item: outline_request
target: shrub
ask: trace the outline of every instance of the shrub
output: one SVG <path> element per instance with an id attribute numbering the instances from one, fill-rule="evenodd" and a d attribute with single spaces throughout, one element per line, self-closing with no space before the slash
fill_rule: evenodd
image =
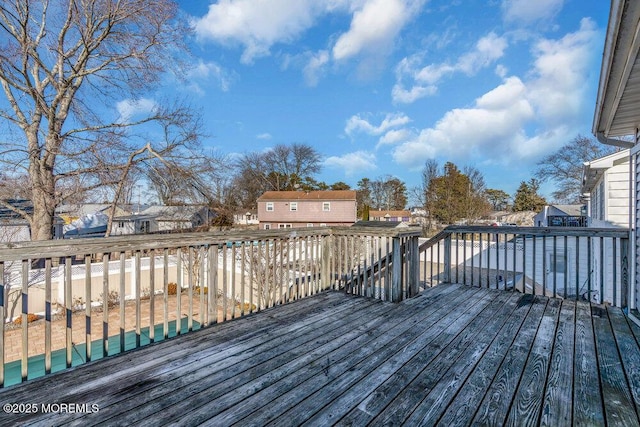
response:
<path id="1" fill-rule="evenodd" d="M 168 295 L 176 295 L 178 287 L 176 283 L 172 282 L 171 282 L 169 283 L 168 284 Z"/>
<path id="2" fill-rule="evenodd" d="M 28 313 L 27 316 L 27 323 L 31 323 L 39 319 L 40 317 L 37 315 L 32 313 Z M 12 322 L 16 325 L 21 325 L 22 323 L 22 316 L 19 316 Z"/>

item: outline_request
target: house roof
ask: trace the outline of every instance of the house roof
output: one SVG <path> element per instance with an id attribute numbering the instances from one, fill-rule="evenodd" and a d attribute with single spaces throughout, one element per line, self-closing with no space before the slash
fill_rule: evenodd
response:
<path id="1" fill-rule="evenodd" d="M 184 205 L 182 206 L 151 206 L 140 213 L 146 216 L 152 216 L 159 221 L 190 221 L 193 215 L 194 215 L 205 206 L 197 205 Z"/>
<path id="2" fill-rule="evenodd" d="M 384 221 L 359 221 L 352 225 L 352 227 L 365 227 L 370 228 L 368 227 L 377 228 L 403 228 L 413 226 L 404 222 Z"/>
<path id="3" fill-rule="evenodd" d="M 591 192 L 595 185 L 600 179 L 606 170 L 618 164 L 629 163 L 629 150 L 627 149 L 587 162 L 583 162 L 582 181 L 582 186 L 581 191 L 583 194 Z"/>
<path id="4" fill-rule="evenodd" d="M 322 200 L 326 201 L 339 200 L 356 200 L 356 191 L 352 190 L 335 190 L 333 191 L 311 191 L 307 192 L 303 191 L 268 191 L 262 194 L 257 200 L 260 201 L 285 200 Z"/>
<path id="5" fill-rule="evenodd" d="M 378 217 L 383 217 L 388 214 L 391 217 L 409 217 L 411 216 L 411 212 L 406 210 L 372 210 L 369 212 L 369 216 Z"/>
<path id="6" fill-rule="evenodd" d="M 640 98 L 640 39 L 638 35 L 640 31 L 640 3 L 636 0 L 612 0 L 604 49 L 593 127 L 593 132 L 601 142 L 622 146 L 631 147 L 631 143 L 616 144 L 614 138 L 623 136 L 634 135 L 640 126 L 640 109 L 638 105 Z"/>
<path id="7" fill-rule="evenodd" d="M 4 202 L 12 206 L 17 209 L 24 211 L 28 214 L 33 214 L 33 205 L 31 201 L 26 199 L 5 199 Z M 0 219 L 24 219 L 21 215 L 9 208 L 4 206 L 0 206 Z"/>
<path id="8" fill-rule="evenodd" d="M 569 216 L 581 216 L 582 214 L 582 210 L 581 210 L 583 205 L 577 204 L 579 205 L 551 205 L 550 207 L 556 209 L 562 213 L 563 213 Z M 549 212 L 550 215 L 554 215 L 557 213 L 555 212 Z"/>

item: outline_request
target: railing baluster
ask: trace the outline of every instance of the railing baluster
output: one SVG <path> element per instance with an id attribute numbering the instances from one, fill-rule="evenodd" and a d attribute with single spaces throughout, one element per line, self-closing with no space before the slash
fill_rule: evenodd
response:
<path id="1" fill-rule="evenodd" d="M 599 237 L 599 258 L 600 263 L 599 276 L 599 287 L 600 303 L 604 302 L 605 298 L 603 284 L 604 286 L 604 242 L 605 242 L 603 237 Z M 615 282 L 613 279 L 612 282 L 615 287 Z"/>
<path id="2" fill-rule="evenodd" d="M 466 252 L 466 233 L 462 233 L 463 247 L 463 284 L 466 285 L 467 283 L 466 276 L 466 272 L 467 268 L 466 261 L 467 257 Z"/>
<path id="3" fill-rule="evenodd" d="M 187 281 L 188 279 L 187 288 L 188 307 L 187 314 L 187 332 L 191 332 L 193 329 L 193 303 L 194 295 L 193 297 L 194 283 L 194 267 L 195 269 L 194 260 L 194 252 L 196 248 L 192 246 L 188 246 L 187 248 Z M 233 272 L 233 265 L 232 270 Z"/>
<path id="4" fill-rule="evenodd" d="M 148 254 L 149 260 L 149 276 L 150 288 L 149 292 L 150 296 L 149 303 L 149 339 L 150 343 L 155 342 L 155 250 L 151 249 Z"/>
<path id="5" fill-rule="evenodd" d="M 121 353 L 125 351 L 125 331 L 126 325 L 125 320 L 126 294 L 125 290 L 126 278 L 126 263 L 125 252 L 120 252 L 119 285 L 120 296 L 119 301 L 120 301 L 119 310 L 119 321 L 120 325 L 119 332 L 119 352 Z"/>
<path id="6" fill-rule="evenodd" d="M 21 304 L 22 308 L 21 313 L 21 329 L 22 333 L 21 354 L 21 374 L 23 383 L 28 377 L 28 315 L 29 311 L 28 296 L 29 272 L 29 260 L 22 260 L 21 287 Z"/>
<path id="7" fill-rule="evenodd" d="M 209 301 L 209 323 L 218 323 L 218 245 L 209 245 L 209 268 L 208 285 L 209 291 L 207 294 L 207 298 Z M 249 280 L 251 280 L 251 272 L 249 272 Z M 249 295 L 253 295 L 252 291 Z M 251 301 L 253 304 L 253 297 Z"/>
<path id="8" fill-rule="evenodd" d="M 134 256 L 135 280 L 135 348 L 140 347 L 141 343 L 141 251 L 136 251 Z"/>
<path id="9" fill-rule="evenodd" d="M 91 296 L 91 270 L 92 266 L 91 259 L 91 255 L 85 255 L 85 352 L 86 362 L 91 361 L 91 325 L 92 321 L 91 304 L 92 299 Z"/>
<path id="10" fill-rule="evenodd" d="M 569 274 L 568 269 L 569 260 L 568 251 L 568 236 L 564 235 L 564 264 L 563 277 L 564 281 L 563 285 L 564 287 L 563 298 L 567 299 L 568 277 Z"/>
<path id="11" fill-rule="evenodd" d="M 592 261 L 592 241 L 591 236 L 587 236 L 587 262 L 588 270 L 587 268 L 588 274 L 587 279 L 588 283 L 587 292 L 589 302 L 592 300 L 592 276 L 593 272 L 592 267 L 593 266 Z"/>
<path id="12" fill-rule="evenodd" d="M 198 286 L 199 290 L 199 325 L 198 329 L 200 329 L 208 324 L 208 311 L 205 307 L 205 288 L 208 293 L 208 288 L 205 287 L 205 270 L 206 254 L 204 246 L 199 246 L 198 248 L 199 256 L 198 254 L 199 264 Z"/>
<path id="13" fill-rule="evenodd" d="M 73 349 L 72 334 L 72 264 L 70 256 L 65 257 L 65 268 L 64 291 L 65 314 L 66 324 L 66 343 L 65 347 L 66 353 L 66 367 L 68 368 L 72 366 L 72 353 Z"/>
<path id="14" fill-rule="evenodd" d="M 618 282 L 617 269 L 617 250 L 618 238 L 611 238 L 612 246 L 612 284 L 613 282 L 612 291 L 612 299 L 613 305 L 619 307 L 617 295 L 618 286 L 619 280 Z"/>
<path id="15" fill-rule="evenodd" d="M 168 303 L 169 291 L 168 287 L 169 279 L 169 252 L 168 248 L 164 248 L 163 253 L 163 338 L 167 339 L 169 335 L 169 325 L 168 321 L 169 309 Z"/>
<path id="16" fill-rule="evenodd" d="M 103 357 L 107 357 L 109 350 L 109 309 L 110 309 L 109 305 L 111 298 L 109 287 L 109 261 L 110 253 L 103 253 L 102 258 L 103 264 L 103 275 L 102 280 L 103 288 L 102 309 L 103 307 L 102 326 L 102 349 Z M 50 278 L 50 274 L 46 274 L 46 277 Z M 50 307 L 50 298 L 48 304 Z M 49 323 L 49 329 L 50 327 L 50 321 Z"/>
<path id="17" fill-rule="evenodd" d="M 0 318 L 3 323 L 3 326 L 0 330 L 0 387 L 4 389 L 5 383 L 5 330 L 4 325 L 7 314 L 6 304 L 9 302 L 5 298 L 6 292 L 9 288 L 10 284 L 5 282 L 6 279 L 5 274 L 5 262 L 0 260 Z"/>
<path id="18" fill-rule="evenodd" d="M 45 374 L 51 373 L 52 361 L 52 288 L 52 262 L 51 258 L 46 258 L 45 261 L 45 332 L 44 336 L 45 340 Z M 3 322 L 5 317 L 0 317 Z M 0 270 L 0 278 L 2 273 Z"/>
<path id="19" fill-rule="evenodd" d="M 231 296 L 232 300 L 231 302 L 232 306 L 231 311 L 232 309 L 232 318 L 237 318 L 236 309 L 237 302 L 236 299 L 236 273 L 235 275 L 236 267 L 236 255 L 237 247 L 236 242 L 231 242 L 230 253 L 231 251 Z"/>

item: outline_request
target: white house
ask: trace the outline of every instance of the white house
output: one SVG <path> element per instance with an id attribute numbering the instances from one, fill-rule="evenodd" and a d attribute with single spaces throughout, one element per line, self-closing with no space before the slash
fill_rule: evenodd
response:
<path id="1" fill-rule="evenodd" d="M 629 227 L 631 187 L 630 152 L 628 149 L 588 162 L 584 162 L 581 194 L 587 204 L 587 215 L 589 219 L 589 227 Z"/>
<path id="2" fill-rule="evenodd" d="M 640 152 L 640 37 L 640 3 L 636 0 L 612 0 L 605 42 L 592 132 L 601 143 L 629 149 L 632 181 L 630 183 L 632 198 L 629 221 L 632 240 L 636 243 L 631 245 L 630 291 L 629 300 L 630 315 L 637 320 L 640 290 L 639 260 L 636 248 L 640 245 L 640 239 L 637 232 L 640 209 L 640 169 L 638 153 Z"/>
<path id="3" fill-rule="evenodd" d="M 533 220 L 536 227 L 583 227 L 587 226 L 586 214 L 583 210 L 584 205 L 546 205 L 542 210 L 542 211 L 535 215 Z"/>

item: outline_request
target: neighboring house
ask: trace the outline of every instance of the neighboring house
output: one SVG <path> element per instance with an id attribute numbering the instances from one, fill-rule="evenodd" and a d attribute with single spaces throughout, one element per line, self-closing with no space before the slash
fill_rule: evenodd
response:
<path id="1" fill-rule="evenodd" d="M 398 222 L 402 222 L 409 223 L 411 219 L 411 212 L 404 210 L 369 210 L 369 221 L 379 221 Z"/>
<path id="2" fill-rule="evenodd" d="M 6 206 L 0 206 L 0 242 L 14 242 L 31 241 L 30 225 L 27 220 L 19 214 Z M 9 199 L 3 201 L 23 211 L 29 215 L 33 214 L 33 206 L 30 200 L 24 199 Z M 63 220 L 55 215 L 52 233 L 54 239 L 58 239 L 62 237 L 63 233 Z"/>
<path id="3" fill-rule="evenodd" d="M 246 226 L 251 225 L 257 225 L 259 222 L 257 213 L 252 211 L 246 211 L 242 210 L 244 211 L 234 213 L 233 218 L 234 225 L 242 225 Z"/>
<path id="4" fill-rule="evenodd" d="M 348 226 L 354 224 L 357 219 L 356 191 L 350 190 L 338 190 L 336 191 L 268 191 L 258 198 L 258 217 L 260 229 L 287 228 L 293 228 L 323 226 Z"/>
<path id="5" fill-rule="evenodd" d="M 355 227 L 378 228 L 406 228 L 414 225 L 408 223 L 403 221 L 383 221 L 372 220 L 368 221 L 358 221 L 352 226 Z"/>
<path id="6" fill-rule="evenodd" d="M 628 149 L 588 162 L 584 162 L 582 184 L 582 193 L 587 205 L 587 215 L 589 219 L 589 227 L 629 227 L 630 191 L 631 174 L 630 167 L 630 155 Z"/>
<path id="7" fill-rule="evenodd" d="M 586 227 L 587 225 L 586 209 L 584 205 L 546 205 L 541 212 L 534 216 L 534 226 L 539 227 Z"/>
<path id="8" fill-rule="evenodd" d="M 606 35 L 592 131 L 599 141 L 604 144 L 630 149 L 630 163 L 633 167 L 632 186 L 633 190 L 629 221 L 631 240 L 629 258 L 632 260 L 629 273 L 630 283 L 629 307 L 631 316 L 640 323 L 637 309 L 640 304 L 640 260 L 637 247 L 640 247 L 640 237 L 637 232 L 640 222 L 640 184 L 640 158 L 638 154 L 640 150 L 640 89 L 640 44 L 637 39 L 640 32 L 640 3 L 636 0 L 612 0 L 608 25 Z"/>
<path id="9" fill-rule="evenodd" d="M 138 214 L 115 217 L 112 222 L 111 235 L 143 234 L 148 233 L 167 232 L 183 230 L 190 230 L 210 224 L 217 214 L 206 206 L 192 205 L 184 206 L 149 206 Z"/>

